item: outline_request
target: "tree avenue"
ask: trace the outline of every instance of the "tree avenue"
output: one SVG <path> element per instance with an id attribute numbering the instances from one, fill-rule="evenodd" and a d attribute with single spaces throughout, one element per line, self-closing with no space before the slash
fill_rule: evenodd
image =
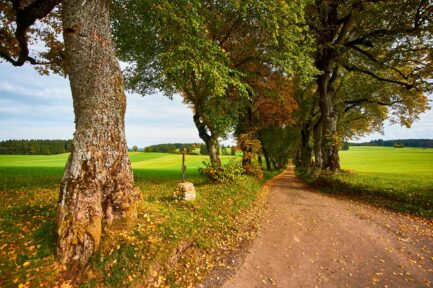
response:
<path id="1" fill-rule="evenodd" d="M 109 1 L 63 0 L 61 10 L 64 45 L 63 67 L 70 80 L 74 109 L 76 130 L 74 134 L 72 151 L 69 157 L 61 184 L 57 215 L 58 253 L 65 269 L 64 278 L 77 280 L 88 261 L 100 244 L 103 223 L 111 223 L 116 219 L 122 218 L 132 213 L 134 209 L 134 204 L 139 198 L 139 190 L 135 187 L 125 138 L 124 117 L 126 106 L 122 75 L 112 46 L 109 16 Z M 20 67 L 27 61 L 33 64 L 37 64 L 26 49 L 28 41 L 44 40 L 40 30 L 33 31 L 29 29 L 36 19 L 42 19 L 49 13 L 56 3 L 47 8 L 48 1 L 34 1 L 23 7 L 21 1 L 12 1 L 14 5 L 1 3 L 7 17 L 2 18 L 4 32 L 12 40 L 1 46 L 2 58 Z M 18 21 L 16 33 L 12 35 L 13 29 L 4 29 L 13 27 L 14 20 L 21 21 L 20 14 L 26 14 L 22 25 Z M 19 27 L 24 27 L 24 37 Z M 26 35 L 28 31 L 36 32 L 31 35 Z"/>
<path id="2" fill-rule="evenodd" d="M 179 1 L 174 4 L 170 1 L 115 1 L 113 24 L 119 57 L 130 64 L 127 74 L 128 87 L 144 95 L 156 89 L 169 95 L 178 92 L 183 96 L 184 102 L 193 109 L 193 120 L 201 138 L 207 146 L 212 164 L 219 167 L 220 161 L 216 149 L 219 138 L 226 136 L 238 126 L 240 119 L 247 119 L 242 115 L 247 115 L 256 93 L 255 88 L 251 85 L 255 77 L 267 82 L 265 74 L 261 75 L 259 70 L 266 71 L 268 75 L 277 74 L 283 79 L 296 74 L 300 77 L 312 73 L 311 63 L 309 55 L 309 39 L 305 35 L 306 26 L 303 17 L 304 1 L 236 1 L 232 0 L 220 1 Z"/>
<path id="3" fill-rule="evenodd" d="M 376 116 L 380 109 L 374 112 L 369 108 L 375 105 L 393 108 L 401 115 L 410 113 L 410 117 L 401 117 L 402 123 L 408 125 L 427 107 L 425 92 L 431 91 L 432 58 L 431 54 L 433 41 L 432 28 L 432 2 L 423 0 L 411 1 L 325 1 L 317 0 L 308 5 L 306 11 L 311 31 L 315 36 L 317 49 L 314 54 L 315 66 L 320 72 L 312 86 L 317 100 L 310 101 L 309 117 L 303 120 L 306 124 L 302 135 L 309 135 L 313 130 L 314 138 L 315 166 L 324 170 L 336 171 L 340 169 L 338 154 L 339 140 L 342 135 L 338 134 L 339 119 L 344 118 L 348 112 L 359 111 L 368 111 L 363 118 L 372 120 L 372 125 L 378 122 L 367 116 L 369 112 Z M 365 89 L 371 89 L 372 85 L 376 87 L 375 93 L 361 93 Z M 359 89 L 351 89 L 349 86 L 355 83 L 361 84 L 360 78 L 363 82 Z M 310 145 L 308 141 L 302 141 L 303 145 Z M 309 148 L 305 147 L 299 150 L 306 152 Z M 303 161 L 308 166 L 309 161 Z"/>
<path id="4" fill-rule="evenodd" d="M 126 142 L 124 121 L 126 106 L 123 78 L 116 55 L 128 65 L 124 72 L 127 88 L 144 95 L 159 91 L 170 97 L 178 92 L 193 112 L 193 121 L 204 144 L 200 148 L 201 154 L 209 154 L 211 167 L 223 170 L 218 151 L 218 141 L 232 134 L 243 154 L 242 163 L 245 174 L 261 177 L 263 168 L 256 165 L 264 154 L 267 170 L 282 169 L 292 157 L 300 172 L 322 175 L 340 170 L 338 152 L 343 142 L 382 129 L 385 119 L 409 127 L 429 106 L 426 95 L 433 91 L 433 2 L 426 0 L 391 0 L 387 1 L 355 0 L 344 1 L 330 0 L 245 0 L 177 0 L 95 0 L 19 1 L 0 1 L 0 58 L 16 67 L 30 62 L 42 75 L 52 71 L 69 76 L 75 117 L 75 130 L 70 154 L 61 183 L 57 215 L 57 251 L 65 272 L 61 277 L 77 282 L 92 255 L 98 249 L 105 224 L 133 215 L 141 192 L 135 187 Z M 178 146 L 166 144 L 147 147 L 145 151 L 175 152 Z M 28 47 L 36 43 L 46 43 L 46 51 L 37 54 Z M 231 154 L 235 157 L 236 149 L 232 146 Z"/>

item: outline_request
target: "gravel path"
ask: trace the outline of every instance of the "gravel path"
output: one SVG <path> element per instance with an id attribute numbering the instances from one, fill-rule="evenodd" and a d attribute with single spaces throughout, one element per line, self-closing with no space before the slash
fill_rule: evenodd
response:
<path id="1" fill-rule="evenodd" d="M 433 226 L 431 222 L 387 211 L 344 199 L 338 199 L 321 194 L 304 184 L 294 176 L 293 167 L 269 183 L 271 187 L 268 206 L 259 235 L 250 248 L 234 275 L 222 287 L 250 288 L 255 287 L 421 287 L 433 287 Z"/>

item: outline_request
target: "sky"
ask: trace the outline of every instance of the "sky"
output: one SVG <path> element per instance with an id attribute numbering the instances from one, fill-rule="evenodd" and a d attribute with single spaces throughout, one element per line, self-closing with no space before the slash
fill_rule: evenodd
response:
<path id="1" fill-rule="evenodd" d="M 14 67 L 7 63 L 0 63 L 0 140 L 17 139 L 72 139 L 74 130 L 74 120 L 71 94 L 68 80 L 57 75 L 41 76 L 29 65 L 22 67 Z M 182 102 L 180 96 L 175 96 L 173 100 L 159 94 L 144 96 L 127 93 L 126 126 L 126 135 L 129 148 L 135 145 L 139 147 L 162 143 L 192 143 L 201 142 L 193 122 L 191 109 Z M 356 142 L 368 141 L 374 139 L 394 139 L 427 138 L 433 139 L 433 109 L 421 115 L 420 120 L 413 124 L 411 129 L 385 123 L 384 135 L 375 133 L 357 140 Z M 231 143 L 229 139 L 226 143 Z"/>

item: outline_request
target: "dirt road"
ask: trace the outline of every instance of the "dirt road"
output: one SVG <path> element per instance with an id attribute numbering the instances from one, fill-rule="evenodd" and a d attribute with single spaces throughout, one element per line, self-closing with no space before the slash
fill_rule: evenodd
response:
<path id="1" fill-rule="evenodd" d="M 293 169 L 289 170 L 270 182 L 271 188 L 267 210 L 265 214 L 259 236 L 252 244 L 242 264 L 236 268 L 236 272 L 222 287 L 250 288 L 255 287 L 412 287 L 433 287 L 433 225 L 425 221 L 343 199 L 338 199 L 321 194 L 304 184 L 295 177 Z"/>

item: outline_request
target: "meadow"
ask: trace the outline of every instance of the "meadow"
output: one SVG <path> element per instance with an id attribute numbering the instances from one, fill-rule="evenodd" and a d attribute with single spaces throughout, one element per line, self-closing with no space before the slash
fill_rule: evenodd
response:
<path id="1" fill-rule="evenodd" d="M 319 178 L 319 186 L 325 191 L 354 197 L 395 210 L 407 212 L 429 218 L 433 218 L 433 149 L 354 146 L 351 146 L 349 150 L 340 152 L 341 165 L 344 172 L 328 177 Z"/>
<path id="2" fill-rule="evenodd" d="M 197 200 L 191 203 L 175 202 L 172 197 L 174 189 L 181 176 L 181 155 L 172 154 L 133 152 L 130 156 L 134 172 L 135 183 L 141 189 L 143 201 L 139 204 L 137 218 L 126 222 L 118 222 L 105 231 L 100 251 L 93 257 L 90 267 L 87 271 L 83 287 L 135 287 L 144 283 L 172 287 L 185 287 L 200 282 L 205 273 L 219 263 L 225 254 L 234 249 L 244 240 L 252 237 L 255 233 L 257 209 L 260 209 L 263 182 L 249 177 L 243 177 L 235 183 L 225 184 L 215 184 L 207 183 L 197 170 L 208 157 L 186 155 L 187 181 L 193 181 L 197 191 Z M 60 182 L 68 154 L 45 156 L 33 155 L 0 155 L 0 287 L 51 287 L 58 271 L 55 260 L 55 226 L 56 204 Z M 234 156 L 222 156 L 223 163 L 229 161 Z"/>
<path id="3" fill-rule="evenodd" d="M 94 256 L 86 273 L 83 287 L 135 287 L 144 283 L 172 287 L 185 287 L 199 283 L 207 271 L 218 265 L 227 253 L 238 247 L 242 241 L 254 237 L 257 227 L 257 217 L 264 204 L 266 189 L 261 189 L 263 182 L 249 177 L 244 177 L 235 183 L 221 184 L 210 184 L 199 174 L 198 169 L 209 157 L 186 155 L 187 181 L 193 181 L 199 195 L 194 203 L 175 202 L 172 197 L 174 189 L 181 176 L 181 154 L 130 152 L 136 185 L 141 189 L 143 201 L 139 205 L 137 218 L 127 222 L 118 222 L 105 231 L 100 251 Z M 55 259 L 55 226 L 56 204 L 60 182 L 68 154 L 46 156 L 38 155 L 0 155 L 0 287 L 51 287 L 58 271 Z M 350 147 L 349 151 L 340 151 L 343 172 L 333 176 L 321 177 L 317 183 L 324 192 L 359 199 L 395 210 L 407 212 L 429 218 L 433 217 L 433 149 L 407 148 L 400 149 L 381 147 Z M 234 156 L 222 156 L 223 163 L 229 161 Z M 268 178 L 274 175 L 266 174 Z"/>

